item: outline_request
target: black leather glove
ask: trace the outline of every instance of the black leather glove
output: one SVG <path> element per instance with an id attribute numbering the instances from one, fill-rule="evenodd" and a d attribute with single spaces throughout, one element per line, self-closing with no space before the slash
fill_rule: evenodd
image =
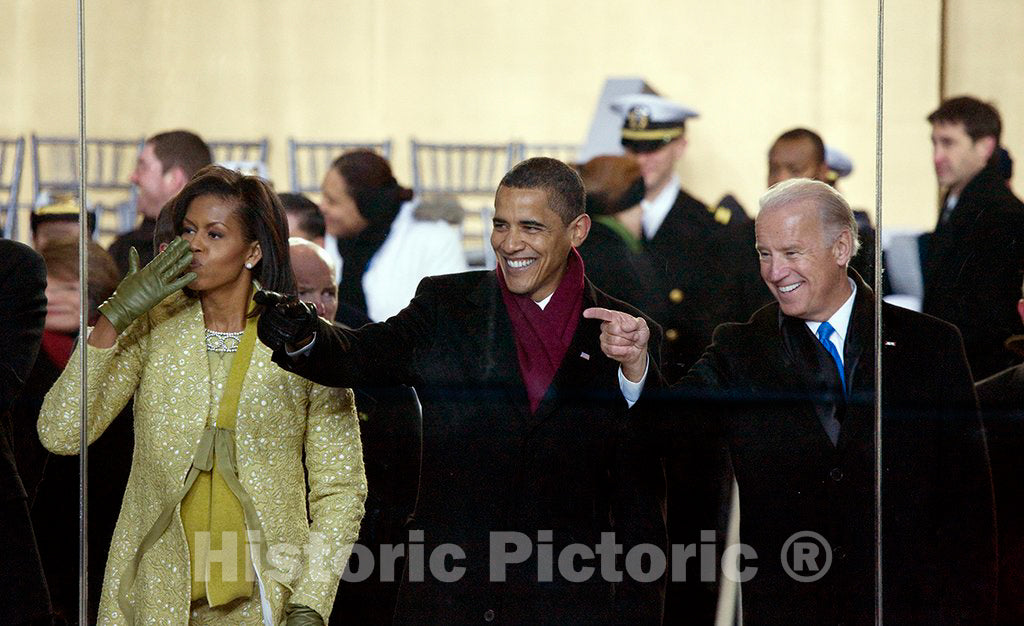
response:
<path id="1" fill-rule="evenodd" d="M 261 290 L 254 294 L 254 301 L 265 308 L 258 321 L 257 332 L 259 339 L 274 351 L 286 349 L 286 346 L 297 346 L 312 338 L 317 326 L 317 315 L 314 307 L 310 304 L 299 301 L 296 296 L 286 295 L 271 291 Z"/>
<path id="2" fill-rule="evenodd" d="M 311 608 L 307 606 L 298 604 L 288 603 L 285 609 L 285 615 L 284 626 L 324 626 L 325 623 L 321 615 Z"/>

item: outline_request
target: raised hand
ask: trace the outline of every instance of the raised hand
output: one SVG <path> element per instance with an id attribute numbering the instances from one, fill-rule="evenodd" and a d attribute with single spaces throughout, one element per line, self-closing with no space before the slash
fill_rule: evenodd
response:
<path id="1" fill-rule="evenodd" d="M 198 276 L 193 272 L 181 274 L 187 270 L 192 260 L 192 254 L 189 243 L 177 236 L 165 249 L 143 268 L 139 270 L 139 254 L 133 246 L 129 253 L 129 270 L 112 295 L 98 307 L 101 314 L 108 319 L 119 334 L 136 319 L 147 312 L 168 296 L 184 287 Z"/>
<path id="2" fill-rule="evenodd" d="M 254 301 L 266 308 L 257 322 L 257 335 L 262 342 L 276 352 L 289 346 L 302 346 L 311 339 L 316 329 L 317 317 L 315 309 L 307 303 L 301 302 L 295 295 L 286 295 L 271 291 L 261 290 L 254 294 Z"/>
<path id="3" fill-rule="evenodd" d="M 621 364 L 623 373 L 629 381 L 638 382 L 642 379 L 647 365 L 647 347 L 650 336 L 650 331 L 643 317 L 635 317 L 626 313 L 593 306 L 583 311 L 584 318 L 602 320 L 600 339 L 601 348 L 605 355 Z"/>

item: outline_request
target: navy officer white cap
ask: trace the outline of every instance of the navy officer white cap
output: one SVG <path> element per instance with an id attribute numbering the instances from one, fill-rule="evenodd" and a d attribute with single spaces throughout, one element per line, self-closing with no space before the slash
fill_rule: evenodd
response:
<path id="1" fill-rule="evenodd" d="M 611 103 L 611 109 L 624 117 L 620 143 L 628 150 L 635 152 L 648 152 L 656 150 L 683 135 L 686 119 L 699 116 L 697 112 L 682 105 L 653 94 L 628 94 L 615 98 Z"/>
<path id="2" fill-rule="evenodd" d="M 853 169 L 853 163 L 849 156 L 833 146 L 825 145 L 825 158 L 828 169 L 835 173 L 837 178 L 841 178 L 849 175 Z"/>
<path id="3" fill-rule="evenodd" d="M 614 98 L 610 105 L 613 111 L 625 116 L 638 107 L 646 107 L 650 122 L 658 124 L 676 122 L 682 122 L 689 118 L 699 117 L 698 112 L 680 104 L 653 94 L 627 94 Z"/>

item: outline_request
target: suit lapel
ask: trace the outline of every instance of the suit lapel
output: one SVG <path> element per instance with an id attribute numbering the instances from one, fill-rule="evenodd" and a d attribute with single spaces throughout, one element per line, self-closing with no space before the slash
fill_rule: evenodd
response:
<path id="1" fill-rule="evenodd" d="M 809 403 L 808 412 L 816 423 L 816 430 L 821 433 L 824 442 L 833 447 L 837 445 L 841 432 L 838 412 L 844 410 L 838 373 L 832 358 L 802 320 L 785 316 L 780 313 L 780 329 L 783 339 L 784 351 L 788 353 L 789 369 L 797 383 L 793 388 L 798 389 L 802 387 Z"/>
<path id="2" fill-rule="evenodd" d="M 471 291 L 468 298 L 476 309 L 475 314 L 468 317 L 467 339 L 471 344 L 472 354 L 478 355 L 477 371 L 481 373 L 483 386 L 490 389 L 499 388 L 505 395 L 509 404 L 514 407 L 521 418 L 529 417 L 529 403 L 519 366 L 513 328 L 503 301 L 495 272 L 486 273 L 475 289 Z"/>
<path id="3" fill-rule="evenodd" d="M 582 389 L 591 386 L 595 378 L 606 374 L 602 373 L 601 360 L 606 358 L 601 351 L 599 341 L 600 321 L 581 318 L 564 357 L 535 414 L 531 415 L 526 411 L 527 420 L 526 424 L 528 433 L 550 418 L 562 402 L 566 391 Z M 585 278 L 581 311 L 594 306 L 601 306 L 608 303 L 599 300 L 592 284 Z"/>
<path id="4" fill-rule="evenodd" d="M 849 409 L 840 434 L 839 447 L 844 447 L 851 441 L 862 441 L 861 430 L 873 428 L 873 420 L 865 417 L 869 415 L 873 418 L 874 395 L 875 347 L 874 300 L 873 293 L 856 272 L 851 271 L 851 276 L 857 284 L 857 291 L 844 349 L 844 363 L 850 395 Z"/>

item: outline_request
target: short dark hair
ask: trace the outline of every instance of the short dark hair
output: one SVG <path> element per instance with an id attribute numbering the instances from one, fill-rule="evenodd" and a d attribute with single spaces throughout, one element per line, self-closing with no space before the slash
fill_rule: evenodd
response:
<path id="1" fill-rule="evenodd" d="M 522 161 L 505 174 L 498 186 L 499 191 L 502 187 L 520 189 L 543 189 L 547 194 L 549 206 L 562 220 L 566 226 L 585 211 L 586 201 L 584 185 L 580 176 L 574 169 L 559 160 L 547 157 L 536 157 Z"/>
<path id="2" fill-rule="evenodd" d="M 927 121 L 933 124 L 940 123 L 962 123 L 967 134 L 971 137 L 972 141 L 977 141 L 984 137 L 993 137 L 998 145 L 1001 137 L 1001 119 L 997 110 L 990 104 L 969 96 L 958 96 L 943 101 L 938 108 L 927 117 Z"/>
<path id="3" fill-rule="evenodd" d="M 296 294 L 295 278 L 291 266 L 288 245 L 287 221 L 280 201 L 267 182 L 257 176 L 248 176 L 220 166 L 212 165 L 201 169 L 181 191 L 163 208 L 173 216 L 174 233 L 179 236 L 183 231 L 183 220 L 192 201 L 201 196 L 210 195 L 235 202 L 237 214 L 244 225 L 244 237 L 247 242 L 258 241 L 263 256 L 252 269 L 253 275 L 263 288 L 286 294 Z M 261 307 L 257 307 L 256 315 L 261 311 Z"/>
<path id="4" fill-rule="evenodd" d="M 773 149 L 779 142 L 786 141 L 808 141 L 812 144 L 815 155 L 816 162 L 820 164 L 826 162 L 826 153 L 824 143 L 820 135 L 813 131 L 805 128 L 794 128 L 783 133 L 778 137 L 772 145 Z"/>
<path id="5" fill-rule="evenodd" d="M 326 233 L 325 220 L 318 206 L 303 194 L 299 193 L 279 193 L 278 195 L 286 215 L 294 215 L 298 217 L 300 227 L 314 237 L 324 237 Z M 296 235 L 294 232 L 289 235 Z"/>
<path id="6" fill-rule="evenodd" d="M 211 150 L 207 144 L 195 133 L 185 130 L 175 130 L 159 133 L 149 138 L 146 143 L 153 146 L 154 154 L 160 162 L 164 173 L 175 167 L 180 167 L 189 180 L 200 170 L 213 162 Z"/>

